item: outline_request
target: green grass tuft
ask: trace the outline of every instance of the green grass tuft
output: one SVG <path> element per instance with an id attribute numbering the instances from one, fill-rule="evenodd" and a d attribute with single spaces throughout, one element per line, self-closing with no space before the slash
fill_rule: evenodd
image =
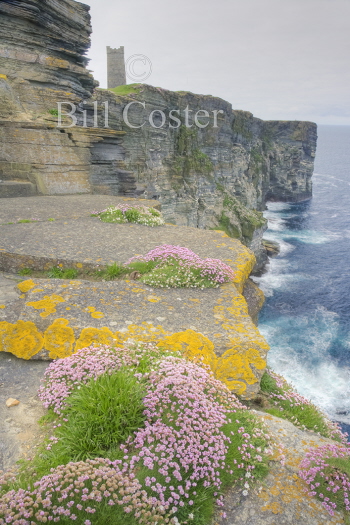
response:
<path id="1" fill-rule="evenodd" d="M 57 444 L 53 449 L 57 448 L 62 456 L 68 456 L 70 461 L 84 460 L 89 458 L 102 457 L 113 459 L 120 456 L 119 447 L 134 431 L 144 426 L 144 418 L 143 414 L 144 406 L 142 400 L 145 394 L 144 386 L 134 377 L 134 371 L 125 368 L 115 372 L 111 375 L 105 374 L 76 390 L 69 398 L 69 405 L 62 417 L 69 420 L 60 427 L 57 433 L 59 440 Z"/>
<path id="2" fill-rule="evenodd" d="M 129 270 L 126 267 L 115 262 L 114 264 L 108 265 L 103 269 L 97 270 L 95 273 L 96 277 L 98 277 L 104 280 L 113 280 L 117 278 L 119 278 L 126 274 Z"/>
<path id="3" fill-rule="evenodd" d="M 127 265 L 127 267 L 131 273 L 131 271 L 136 271 L 142 274 L 142 275 L 145 274 L 149 273 L 156 267 L 157 263 L 158 262 L 152 261 L 135 261 Z"/>
<path id="4" fill-rule="evenodd" d="M 73 279 L 77 278 L 78 274 L 78 270 L 74 268 L 66 268 L 66 269 L 58 267 L 53 267 L 47 272 L 47 276 L 50 278 L 67 279 Z"/>
<path id="5" fill-rule="evenodd" d="M 23 269 L 19 270 L 18 274 L 21 276 L 30 276 L 32 273 L 32 269 L 28 268 L 21 268 Z"/>

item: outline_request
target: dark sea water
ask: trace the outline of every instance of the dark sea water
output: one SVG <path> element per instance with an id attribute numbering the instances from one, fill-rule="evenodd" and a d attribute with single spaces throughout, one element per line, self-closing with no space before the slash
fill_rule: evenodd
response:
<path id="1" fill-rule="evenodd" d="M 259 329 L 271 346 L 267 363 L 296 387 L 298 391 L 322 408 L 332 419 L 342 422 L 346 431 L 350 432 L 350 127 L 338 126 L 320 126 L 318 130 L 318 143 L 313 180 L 313 197 L 310 201 L 298 204 L 268 203 L 267 217 L 269 221 L 269 228 L 264 237 L 280 242 L 281 252 L 278 257 L 271 259 L 267 272 L 260 278 L 255 279 L 266 295 L 266 302 L 259 319 Z"/>

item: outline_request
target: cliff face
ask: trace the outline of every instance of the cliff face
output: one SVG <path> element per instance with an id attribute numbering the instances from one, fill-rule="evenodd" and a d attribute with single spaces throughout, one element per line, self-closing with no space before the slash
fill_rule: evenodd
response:
<path id="1" fill-rule="evenodd" d="M 25 3 L 7 0 L 0 4 L 0 177 L 9 184 L 30 185 L 30 191 L 45 194 L 84 193 L 88 192 L 137 196 L 159 200 L 166 220 L 177 224 L 205 228 L 220 228 L 231 236 L 239 238 L 259 256 L 265 223 L 261 213 L 267 199 L 297 201 L 311 197 L 311 178 L 316 145 L 316 125 L 308 122 L 265 122 L 244 111 L 233 110 L 231 104 L 219 98 L 183 92 L 173 92 L 144 85 L 130 87 L 126 95 L 104 90 L 94 90 L 96 83 L 86 68 L 85 53 L 89 46 L 90 24 L 89 7 L 71 0 L 29 0 Z M 71 119 L 67 117 L 62 128 L 58 128 L 55 110 L 59 101 L 69 101 L 77 105 L 77 125 L 73 127 Z M 177 130 L 169 126 L 170 111 L 182 121 Z M 109 128 L 105 127 L 104 101 L 109 103 Z M 134 127 L 127 125 L 122 111 L 132 102 L 128 115 L 130 122 Z M 98 108 L 98 128 L 94 127 L 94 103 Z M 166 120 L 163 126 L 159 109 Z M 153 126 L 148 120 L 153 111 Z"/>
<path id="2" fill-rule="evenodd" d="M 311 179 L 317 139 L 316 125 L 308 122 L 265 122 L 244 111 L 233 110 L 231 104 L 217 97 L 198 95 L 187 92 L 173 92 L 145 85 L 131 86 L 127 95 L 119 95 L 120 90 L 109 91 L 97 90 L 95 98 L 100 108 L 98 125 L 103 126 L 104 115 L 102 103 L 108 102 L 110 127 L 123 131 L 124 167 L 123 177 L 115 176 L 115 188 L 103 182 L 103 170 L 92 179 L 92 185 L 107 191 L 140 196 L 146 198 L 159 200 L 166 220 L 177 224 L 202 228 L 220 228 L 231 236 L 238 238 L 253 250 L 262 263 L 261 237 L 265 229 L 265 221 L 260 211 L 264 209 L 267 200 L 286 200 L 294 202 L 311 197 L 312 191 Z M 175 115 L 180 118 L 181 124 L 176 130 L 168 124 L 177 125 L 169 118 Z M 103 157 L 104 143 L 99 143 L 99 155 Z M 128 124 L 123 114 L 127 110 Z M 202 118 L 205 111 L 210 116 Z M 90 123 L 93 115 L 90 109 Z M 153 121 L 148 119 L 153 113 Z"/>
<path id="3" fill-rule="evenodd" d="M 1 0 L 0 5 L 0 73 L 13 80 L 8 96 L 20 101 L 17 111 L 26 110 L 39 111 L 57 107 L 57 101 L 64 100 L 80 101 L 84 97 L 89 97 L 96 83 L 86 67 L 88 60 L 84 55 L 90 46 L 90 37 L 91 29 L 89 7 L 71 0 L 28 0 L 22 3 L 15 0 Z M 13 107 L 8 110 L 9 115 L 16 113 Z"/>

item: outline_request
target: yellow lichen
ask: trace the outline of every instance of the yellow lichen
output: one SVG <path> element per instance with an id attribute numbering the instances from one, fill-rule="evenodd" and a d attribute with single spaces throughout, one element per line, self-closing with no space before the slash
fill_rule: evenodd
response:
<path id="1" fill-rule="evenodd" d="M 26 293 L 27 292 L 36 286 L 32 279 L 31 279 L 20 282 L 17 286 L 18 288 L 22 293 Z"/>
<path id="2" fill-rule="evenodd" d="M 216 377 L 226 384 L 230 390 L 235 391 L 235 382 L 240 380 L 250 385 L 258 382 L 258 379 L 251 369 L 251 365 L 260 370 L 264 369 L 266 366 L 266 361 L 260 357 L 259 351 L 254 348 L 245 348 L 241 346 L 230 349 L 223 354 L 218 360 L 216 371 Z"/>
<path id="3" fill-rule="evenodd" d="M 56 306 L 60 303 L 65 302 L 65 299 L 57 295 L 53 294 L 50 296 L 44 296 L 41 300 L 37 301 L 28 302 L 27 305 L 32 307 L 37 310 L 41 309 L 45 310 L 39 314 L 44 318 L 48 317 L 51 314 L 56 312 Z"/>
<path id="4" fill-rule="evenodd" d="M 267 504 L 261 508 L 262 511 L 266 511 L 269 510 L 274 514 L 278 514 L 283 512 L 283 507 L 277 502 L 273 502 L 269 504 Z"/>
<path id="5" fill-rule="evenodd" d="M 10 352 L 19 358 L 27 360 L 37 354 L 43 348 L 43 337 L 33 322 L 20 320 L 14 324 L 6 322 L 7 321 L 0 322 L 0 351 Z"/>
<path id="6" fill-rule="evenodd" d="M 201 358 L 205 365 L 209 365 L 211 369 L 215 372 L 217 359 L 214 349 L 214 344 L 205 336 L 190 329 L 185 331 L 176 333 L 164 338 L 163 340 L 158 343 L 159 347 L 176 351 L 181 351 L 187 359 L 195 360 Z"/>
<path id="7" fill-rule="evenodd" d="M 66 60 L 55 57 L 50 56 L 46 56 L 48 57 L 45 57 L 45 65 L 51 67 L 56 67 L 65 69 L 69 69 L 69 62 Z"/>
<path id="8" fill-rule="evenodd" d="M 147 300 L 150 302 L 152 302 L 156 303 L 160 301 L 161 299 L 161 297 L 156 296 L 152 295 L 148 295 L 150 296 L 147 296 Z"/>
<path id="9" fill-rule="evenodd" d="M 145 342 L 154 341 L 158 340 L 166 335 L 170 334 L 164 330 L 161 325 L 155 326 L 151 323 L 144 322 L 140 325 L 133 324 L 129 324 L 126 328 L 120 331 L 116 331 L 114 335 L 119 344 L 121 344 L 129 339 L 133 339 Z"/>
<path id="10" fill-rule="evenodd" d="M 91 317 L 94 318 L 98 319 L 103 318 L 105 314 L 102 312 L 96 311 L 91 313 Z"/>
<path id="11" fill-rule="evenodd" d="M 75 352 L 83 348 L 87 347 L 91 345 L 100 344 L 112 345 L 116 343 L 114 335 L 111 330 L 106 327 L 100 328 L 91 328 L 84 328 L 81 332 L 80 336 L 75 345 Z"/>
<path id="12" fill-rule="evenodd" d="M 4 309 L 7 307 L 5 305 L 1 304 L 0 307 L 0 309 Z"/>
<path id="13" fill-rule="evenodd" d="M 44 336 L 44 347 L 49 353 L 49 357 L 53 359 L 67 357 L 71 355 L 75 338 L 73 329 L 69 325 L 69 321 L 62 318 L 58 318 L 46 329 Z"/>

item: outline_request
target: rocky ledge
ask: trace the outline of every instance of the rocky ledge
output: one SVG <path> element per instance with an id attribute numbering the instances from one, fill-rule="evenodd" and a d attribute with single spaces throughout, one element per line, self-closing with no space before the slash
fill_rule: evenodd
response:
<path id="1" fill-rule="evenodd" d="M 261 213 L 267 200 L 286 200 L 294 202 L 312 197 L 311 179 L 317 139 L 316 125 L 310 122 L 262 121 L 248 112 L 233 109 L 231 104 L 215 96 L 194 94 L 186 91 L 174 92 L 146 85 L 136 85 L 108 91 L 95 89 L 97 84 L 86 67 L 91 29 L 89 7 L 71 0 L 30 0 L 24 3 L 12 0 L 0 3 L 1 23 L 0 32 L 0 179 L 4 181 L 0 190 L 2 196 L 44 194 L 93 193 L 134 196 L 159 200 L 165 218 L 168 222 L 199 228 L 220 228 L 252 249 L 261 267 L 267 255 L 260 242 L 266 225 Z M 76 106 L 76 126 L 68 116 L 58 128 L 57 103 L 64 101 Z M 179 127 L 170 127 L 170 115 L 180 119 Z M 129 122 L 129 126 L 124 115 L 127 108 Z M 105 116 L 108 106 L 108 124 Z"/>

